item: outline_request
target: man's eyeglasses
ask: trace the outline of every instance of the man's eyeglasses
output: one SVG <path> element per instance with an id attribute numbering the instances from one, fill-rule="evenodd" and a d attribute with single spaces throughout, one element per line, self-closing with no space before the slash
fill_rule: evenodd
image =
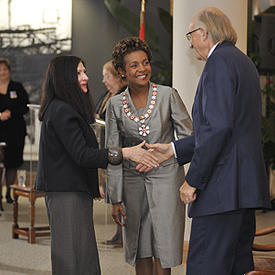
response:
<path id="1" fill-rule="evenodd" d="M 199 28 L 198 28 L 194 30 L 187 33 L 186 32 L 186 37 L 189 42 L 192 38 L 192 34 L 191 36 L 192 33 L 197 31 L 201 29 Z"/>

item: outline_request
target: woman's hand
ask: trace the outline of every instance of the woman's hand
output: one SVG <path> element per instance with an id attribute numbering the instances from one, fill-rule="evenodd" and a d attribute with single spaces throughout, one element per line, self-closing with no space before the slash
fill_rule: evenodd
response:
<path id="1" fill-rule="evenodd" d="M 10 110 L 6 109 L 5 111 L 1 112 L 1 113 L 0 117 L 1 121 L 5 121 L 9 119 L 11 117 L 11 113 Z"/>
<path id="2" fill-rule="evenodd" d="M 97 197 L 93 199 L 95 200 L 100 200 L 104 199 L 105 195 L 103 191 L 100 190 L 99 193 L 100 193 L 100 197 Z"/>
<path id="3" fill-rule="evenodd" d="M 123 158 L 132 160 L 138 164 L 141 164 L 150 168 L 154 168 L 159 166 L 159 165 L 157 157 L 155 157 L 153 153 L 142 148 L 145 144 L 145 140 L 138 145 L 131 147 L 122 148 L 122 150 Z"/>
<path id="4" fill-rule="evenodd" d="M 120 219 L 119 217 L 119 213 L 121 213 L 121 215 L 125 221 L 126 219 L 126 215 L 123 207 L 121 203 L 116 203 L 112 205 L 112 213 L 113 221 L 120 225 L 120 226 L 124 226 L 124 225 Z"/>

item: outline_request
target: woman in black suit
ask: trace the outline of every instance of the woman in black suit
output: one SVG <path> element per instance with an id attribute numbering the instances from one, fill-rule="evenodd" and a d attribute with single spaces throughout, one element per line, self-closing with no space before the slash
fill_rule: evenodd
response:
<path id="1" fill-rule="evenodd" d="M 11 67 L 8 59 L 4 58 L 0 58 L 0 142 L 6 142 L 7 146 L 5 147 L 4 154 L 5 156 L 4 163 L 6 170 L 6 184 L 7 188 L 6 197 L 7 203 L 12 203 L 13 201 L 10 194 L 10 185 L 14 183 L 16 176 L 17 169 L 23 162 L 23 154 L 26 132 L 26 124 L 23 116 L 29 111 L 27 105 L 29 101 L 27 93 L 21 83 L 13 81 L 10 78 Z"/>
<path id="2" fill-rule="evenodd" d="M 52 274 L 80 275 L 89 274 L 97 275 L 101 273 L 100 268 L 93 224 L 93 198 L 101 198 L 98 182 L 97 168 L 106 168 L 109 163 L 116 165 L 120 163 L 122 158 L 129 158 L 137 162 L 145 162 L 154 166 L 158 165 L 156 161 L 148 152 L 140 147 L 145 143 L 129 148 L 122 148 L 98 149 L 98 143 L 90 124 L 94 122 L 94 108 L 89 96 L 88 79 L 83 61 L 79 57 L 69 56 L 60 56 L 54 58 L 49 65 L 44 84 L 39 118 L 42 122 L 40 141 L 38 170 L 35 189 L 45 191 L 45 198 L 51 231 L 51 244 Z"/>

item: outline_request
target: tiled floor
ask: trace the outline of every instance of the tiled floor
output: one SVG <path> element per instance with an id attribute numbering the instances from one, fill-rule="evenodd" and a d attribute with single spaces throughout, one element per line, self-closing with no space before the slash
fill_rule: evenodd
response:
<path id="1" fill-rule="evenodd" d="M 13 216 L 12 205 L 7 205 L 4 200 L 4 211 L 0 217 L 0 275 L 20 275 L 24 274 L 29 275 L 33 274 L 38 275 L 50 275 L 50 237 L 45 237 L 37 238 L 36 244 L 28 244 L 25 237 L 21 237 L 16 240 L 11 238 L 11 232 Z M 102 244 L 103 241 L 111 238 L 116 229 L 116 226 L 111 219 L 110 206 L 102 202 L 95 201 L 94 214 L 95 227 L 99 250 L 101 266 L 103 275 L 127 275 L 135 274 L 133 267 L 125 263 L 122 248 L 115 248 Z M 267 226 L 275 224 L 275 211 L 265 212 L 257 211 L 257 228 L 261 228 Z M 19 198 L 19 209 L 20 217 L 19 222 L 23 225 L 28 225 L 29 217 L 29 204 L 28 200 L 24 198 Z M 47 223 L 47 217 L 43 199 L 38 199 L 36 203 L 36 224 L 39 225 Z M 181 275 L 185 274 L 185 266 L 180 266 L 172 269 L 172 275 Z M 275 244 L 275 233 L 267 238 L 262 239 L 261 242 L 271 241 Z"/>

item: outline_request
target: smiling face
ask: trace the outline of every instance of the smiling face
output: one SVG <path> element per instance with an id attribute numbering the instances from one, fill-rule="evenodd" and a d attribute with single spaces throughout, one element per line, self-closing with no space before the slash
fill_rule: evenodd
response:
<path id="1" fill-rule="evenodd" d="M 87 93 L 88 89 L 88 85 L 87 87 L 88 81 L 88 77 L 86 73 L 86 70 L 82 62 L 79 62 L 79 63 L 77 67 L 78 81 L 81 88 L 84 93 Z"/>
<path id="2" fill-rule="evenodd" d="M 10 73 L 9 69 L 4 63 L 0 63 L 0 81 L 9 81 L 10 79 Z"/>
<path id="3" fill-rule="evenodd" d="M 151 66 L 146 53 L 142 50 L 138 50 L 125 55 L 124 59 L 125 69 L 119 68 L 120 74 L 126 76 L 129 86 L 147 86 L 151 76 Z"/>

